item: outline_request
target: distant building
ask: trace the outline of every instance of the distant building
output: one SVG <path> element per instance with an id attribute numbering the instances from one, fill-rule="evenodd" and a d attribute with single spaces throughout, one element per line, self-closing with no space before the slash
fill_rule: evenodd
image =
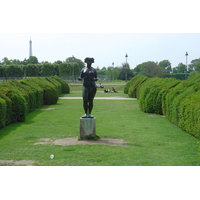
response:
<path id="1" fill-rule="evenodd" d="M 32 56 L 32 42 L 30 38 L 29 45 L 29 57 Z"/>

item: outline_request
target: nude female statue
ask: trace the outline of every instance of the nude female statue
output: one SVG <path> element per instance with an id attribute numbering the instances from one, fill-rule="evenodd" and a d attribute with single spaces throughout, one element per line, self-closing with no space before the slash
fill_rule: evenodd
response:
<path id="1" fill-rule="evenodd" d="M 90 58 L 89 57 L 85 58 L 85 63 L 88 65 L 82 69 L 79 77 L 78 80 L 83 80 L 83 87 L 82 91 L 83 101 L 83 106 L 85 113 L 86 114 L 81 117 L 84 118 L 93 118 L 93 116 L 91 114 L 93 107 L 93 100 L 95 96 L 96 92 L 96 85 L 95 81 L 97 81 L 98 80 L 97 75 L 97 73 L 95 69 L 91 66 L 94 62 L 94 58 Z"/>

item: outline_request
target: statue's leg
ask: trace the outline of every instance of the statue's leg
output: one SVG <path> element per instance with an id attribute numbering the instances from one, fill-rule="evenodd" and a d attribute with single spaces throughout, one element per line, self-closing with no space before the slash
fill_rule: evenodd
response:
<path id="1" fill-rule="evenodd" d="M 88 95 L 89 97 L 89 90 L 87 88 L 83 87 L 82 93 L 83 101 L 83 106 L 86 116 L 88 114 L 89 106 L 88 104 L 89 100 Z"/>
<path id="2" fill-rule="evenodd" d="M 91 114 L 93 107 L 93 100 L 95 96 L 96 92 L 96 87 L 94 87 L 90 89 L 89 94 L 89 114 Z"/>

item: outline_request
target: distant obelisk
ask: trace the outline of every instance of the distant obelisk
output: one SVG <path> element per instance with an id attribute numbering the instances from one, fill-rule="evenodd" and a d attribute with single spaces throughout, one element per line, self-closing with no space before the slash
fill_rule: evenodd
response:
<path id="1" fill-rule="evenodd" d="M 32 42 L 30 38 L 29 45 L 29 57 L 32 56 Z"/>

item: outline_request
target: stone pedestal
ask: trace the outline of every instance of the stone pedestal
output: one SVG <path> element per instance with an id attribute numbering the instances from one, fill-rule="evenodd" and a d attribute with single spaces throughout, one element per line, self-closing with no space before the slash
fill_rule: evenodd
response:
<path id="1" fill-rule="evenodd" d="M 91 139 L 95 137 L 96 135 L 96 118 L 80 118 L 80 138 L 83 139 Z"/>

